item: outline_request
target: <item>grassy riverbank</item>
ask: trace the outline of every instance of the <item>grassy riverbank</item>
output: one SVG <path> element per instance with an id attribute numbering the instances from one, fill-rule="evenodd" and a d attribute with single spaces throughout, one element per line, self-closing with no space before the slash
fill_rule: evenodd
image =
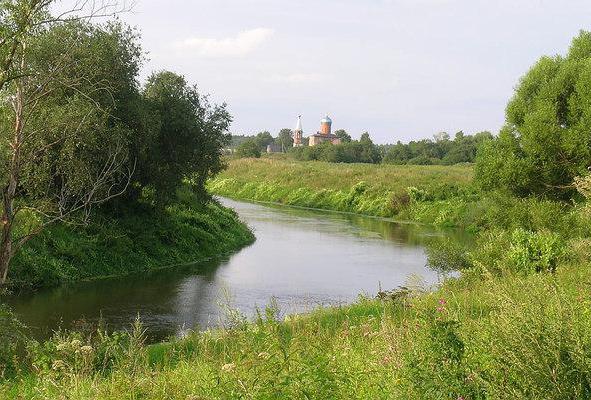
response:
<path id="1" fill-rule="evenodd" d="M 9 283 L 13 288 L 51 286 L 69 282 L 113 276 L 119 276 L 148 271 L 178 264 L 193 262 L 235 251 L 252 242 L 255 236 L 238 218 L 235 212 L 214 202 L 203 205 L 193 199 L 189 191 L 181 191 L 177 201 L 159 212 L 146 202 L 118 211 L 103 211 L 95 214 L 88 226 L 54 225 L 35 238 L 16 255 L 9 276 Z"/>
<path id="2" fill-rule="evenodd" d="M 364 300 L 347 307 L 319 310 L 312 314 L 278 322 L 275 309 L 269 308 L 255 323 L 245 323 L 237 317 L 231 329 L 192 334 L 187 339 L 149 347 L 142 346 L 139 330 L 129 335 L 107 336 L 96 335 L 86 339 L 77 334 L 63 335 L 44 345 L 29 348 L 35 373 L 24 373 L 0 386 L 0 398 L 37 399 L 57 398 L 80 399 L 235 399 L 239 398 L 340 399 L 570 399 L 591 397 L 591 335 L 587 329 L 590 323 L 589 265 L 569 266 L 565 264 L 554 274 L 484 278 L 478 274 L 468 274 L 461 280 L 448 282 L 433 294 L 424 294 L 419 286 L 386 300 Z"/>
<path id="3" fill-rule="evenodd" d="M 217 194 L 236 198 L 276 202 L 285 204 L 389 217 L 395 216 L 405 209 L 411 200 L 408 188 L 412 187 L 429 193 L 416 192 L 417 196 L 425 195 L 434 198 L 441 198 L 471 191 L 473 171 L 470 165 L 448 167 L 442 166 L 412 166 L 357 164 L 340 164 L 312 161 L 299 161 L 277 158 L 264 158 L 260 159 L 236 159 L 231 161 L 228 169 L 223 172 L 210 182 L 209 189 Z"/>
<path id="4" fill-rule="evenodd" d="M 584 236 L 588 230 L 577 209 L 564 203 L 534 198 L 517 198 L 498 192 L 483 192 L 473 183 L 473 169 L 472 165 L 446 166 L 420 166 L 324 163 L 315 161 L 296 161 L 278 158 L 238 159 L 230 161 L 229 168 L 209 183 L 209 188 L 213 193 L 233 198 L 274 202 L 291 205 L 350 212 L 368 215 L 389 217 L 439 226 L 458 227 L 474 232 L 497 228 L 510 230 L 520 228 L 531 230 L 548 229 L 563 232 L 570 236 Z"/>

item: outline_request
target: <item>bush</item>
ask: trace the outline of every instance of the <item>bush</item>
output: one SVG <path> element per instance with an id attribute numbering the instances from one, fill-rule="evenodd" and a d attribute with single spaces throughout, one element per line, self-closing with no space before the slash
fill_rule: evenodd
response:
<path id="1" fill-rule="evenodd" d="M 559 235 L 549 232 L 533 232 L 522 229 L 517 229 L 512 233 L 511 242 L 511 247 L 508 254 L 508 259 L 517 271 L 527 274 L 538 272 L 555 272 L 559 260 L 564 254 L 564 244 Z"/>
<path id="2" fill-rule="evenodd" d="M 460 322 L 450 316 L 444 299 L 440 299 L 436 310 L 426 313 L 422 322 L 417 324 L 418 330 L 413 337 L 412 351 L 405 357 L 405 368 L 404 372 L 411 387 L 412 398 L 429 399 L 475 399 L 484 398 L 482 390 L 474 380 L 466 360 L 466 346 L 460 335 Z"/>
<path id="3" fill-rule="evenodd" d="M 248 139 L 243 142 L 237 147 L 235 155 L 239 158 L 261 158 L 261 149 L 259 145 L 255 139 Z"/>

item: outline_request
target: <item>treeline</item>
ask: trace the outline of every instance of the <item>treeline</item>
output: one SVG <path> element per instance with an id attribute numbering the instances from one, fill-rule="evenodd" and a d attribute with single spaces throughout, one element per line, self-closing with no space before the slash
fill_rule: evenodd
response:
<path id="1" fill-rule="evenodd" d="M 433 140 L 429 139 L 425 139 L 417 141 L 412 141 L 406 144 L 401 143 L 400 141 L 393 145 L 386 145 L 380 147 L 384 155 L 383 162 L 393 164 L 426 165 L 452 165 L 460 163 L 471 163 L 475 161 L 478 149 L 482 143 L 489 141 L 493 138 L 492 134 L 486 131 L 470 135 L 466 135 L 461 131 L 457 133 L 452 141 L 447 133 L 442 133 L 434 136 Z"/>
<path id="2" fill-rule="evenodd" d="M 368 132 L 362 134 L 360 140 L 351 140 L 350 136 L 344 141 L 341 136 L 341 144 L 334 145 L 329 142 L 322 143 L 315 146 L 305 146 L 293 148 L 290 153 L 295 159 L 308 161 L 314 160 L 338 163 L 369 163 L 376 164 L 381 162 L 382 158 L 382 154 L 379 147 L 373 143 Z"/>
<path id="3" fill-rule="evenodd" d="M 197 198 L 206 200 L 205 181 L 223 168 L 221 152 L 231 139 L 226 132 L 232 119 L 225 106 L 212 104 L 181 76 L 169 71 L 154 72 L 143 86 L 139 84 L 139 70 L 145 58 L 136 32 L 118 21 L 94 25 L 91 18 L 52 17 L 49 8 L 51 1 L 16 0 L 0 3 L 0 57 L 3 61 L 0 68 L 0 190 L 2 195 L 0 249 L 0 284 L 5 282 L 10 261 L 22 246 L 52 223 L 89 221 L 98 206 L 131 209 L 139 201 L 161 209 L 176 200 L 176 190 L 186 181 Z"/>
<path id="4" fill-rule="evenodd" d="M 486 131 L 477 133 L 473 135 L 466 135 L 461 131 L 456 133 L 452 140 L 446 132 L 435 135 L 433 139 L 426 139 L 404 143 L 399 141 L 395 144 L 379 145 L 374 144 L 368 132 L 362 134 L 359 140 L 353 140 L 345 130 L 334 131 L 341 140 L 341 144 L 335 145 L 328 143 L 310 147 L 304 142 L 302 147 L 293 148 L 292 132 L 288 129 L 282 129 L 275 138 L 267 131 L 259 133 L 255 136 L 232 136 L 232 143 L 235 149 L 234 154 L 238 157 L 260 157 L 270 144 L 272 151 L 286 153 L 298 160 L 315 160 L 340 163 L 378 163 L 418 165 L 450 165 L 475 162 L 477 151 L 481 144 L 493 139 L 493 135 Z"/>

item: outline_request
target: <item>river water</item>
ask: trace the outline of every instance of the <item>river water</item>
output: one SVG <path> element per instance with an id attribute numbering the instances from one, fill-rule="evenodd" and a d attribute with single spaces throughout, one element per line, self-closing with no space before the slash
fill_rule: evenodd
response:
<path id="1" fill-rule="evenodd" d="M 438 275 L 426 267 L 425 241 L 439 234 L 427 228 L 361 216 L 265 205 L 221 199 L 224 204 L 235 209 L 241 217 L 255 232 L 257 242 L 233 255 L 184 267 L 129 277 L 65 286 L 12 297 L 8 302 L 16 313 L 38 338 L 45 338 L 58 328 L 86 329 L 102 320 L 109 329 L 127 329 L 138 315 L 146 328 L 151 341 L 182 334 L 187 330 L 217 326 L 224 322 L 228 305 L 251 317 L 258 307 L 265 307 L 274 298 L 282 313 L 303 312 L 322 305 L 336 305 L 351 302 L 363 294 L 373 296 L 380 288 L 389 289 L 420 280 L 429 285 L 438 281 Z"/>

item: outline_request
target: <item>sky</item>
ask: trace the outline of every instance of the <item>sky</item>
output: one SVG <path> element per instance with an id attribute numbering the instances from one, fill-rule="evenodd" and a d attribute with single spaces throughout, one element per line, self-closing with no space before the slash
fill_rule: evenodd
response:
<path id="1" fill-rule="evenodd" d="M 323 116 L 327 114 L 333 119 L 333 129 L 345 129 L 355 138 L 367 130 L 377 144 L 428 138 L 440 131 L 474 133 L 485 129 L 496 133 L 503 124 L 505 106 L 521 76 L 543 55 L 565 54 L 572 38 L 582 29 L 591 30 L 591 1 L 587 0 L 199 0 L 137 0 L 133 10 L 119 17 L 139 29 L 149 59 L 142 73 L 143 78 L 153 71 L 165 69 L 180 73 L 216 102 L 226 102 L 234 119 L 231 129 L 234 134 L 253 134 L 266 129 L 275 135 L 282 128 L 295 128 L 297 116 L 301 114 L 305 134 L 315 133 Z"/>

